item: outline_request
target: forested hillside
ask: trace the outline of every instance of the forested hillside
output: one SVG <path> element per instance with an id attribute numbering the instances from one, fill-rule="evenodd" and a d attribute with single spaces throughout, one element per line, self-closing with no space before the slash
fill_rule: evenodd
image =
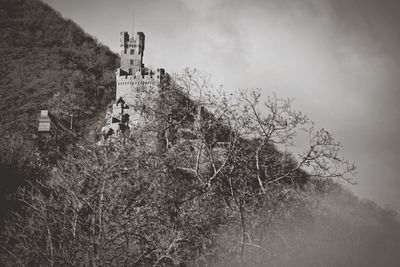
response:
<path id="1" fill-rule="evenodd" d="M 91 129 L 96 129 L 101 123 L 98 118 L 103 118 L 105 108 L 114 96 L 115 90 L 115 79 L 114 72 L 118 63 L 118 56 L 114 54 L 106 47 L 100 44 L 72 21 L 64 19 L 54 10 L 39 0 L 0 0 L 0 121 L 1 165 L 0 214 L 10 209 L 12 205 L 3 196 L 15 191 L 16 187 L 32 176 L 25 163 L 30 166 L 30 162 L 21 163 L 23 158 L 29 158 L 30 154 L 35 152 L 34 134 L 37 130 L 39 110 L 48 109 L 68 126 L 70 116 L 73 111 L 75 118 L 75 128 L 79 135 L 87 134 Z M 12 157 L 13 152 L 18 153 L 19 161 L 22 165 L 18 165 Z"/>
<path id="2" fill-rule="evenodd" d="M 38 111 L 46 106 L 62 119 L 67 119 L 71 111 L 75 111 L 78 119 L 77 130 L 81 135 L 101 124 L 102 113 L 114 94 L 114 70 L 119 62 L 117 57 L 70 21 L 62 19 L 55 11 L 37 0 L 0 0 L 1 63 L 0 90 L 0 114 L 1 118 L 0 155 L 1 210 L 0 231 L 0 266 L 305 266 L 399 266 L 400 224 L 397 213 L 384 209 L 369 201 L 360 200 L 343 187 L 354 177 L 355 166 L 341 156 L 341 146 L 327 130 L 317 128 L 307 116 L 293 109 L 290 100 L 272 96 L 264 99 L 258 91 L 241 91 L 230 95 L 209 84 L 209 77 L 191 69 L 171 78 L 171 83 L 160 93 L 138 87 L 135 110 L 146 117 L 146 122 L 118 140 L 98 144 L 85 137 L 66 143 L 62 136 L 42 142 L 31 134 L 36 130 Z M 300 154 L 292 153 L 297 137 L 305 137 Z"/>
<path id="3" fill-rule="evenodd" d="M 400 243 L 400 224 L 395 213 L 385 210 L 368 201 L 361 201 L 332 180 L 316 180 L 299 187 L 295 184 L 279 183 L 269 186 L 263 194 L 253 182 L 255 168 L 242 176 L 231 176 L 225 171 L 210 188 L 205 188 L 192 176 L 178 168 L 183 155 L 174 150 L 165 155 L 148 152 L 141 143 L 143 139 L 140 132 L 123 147 L 117 145 L 74 147 L 50 173 L 46 173 L 37 161 L 25 167 L 34 183 L 19 189 L 13 196 L 21 205 L 17 212 L 7 217 L 0 235 L 0 263 L 4 266 L 74 266 L 78 265 L 99 266 L 298 266 L 306 267 L 333 266 L 397 266 L 399 261 L 398 247 Z"/>
<path id="4" fill-rule="evenodd" d="M 1 126 L 2 130 L 23 132 L 29 135 L 36 129 L 37 117 L 40 109 L 49 109 L 56 115 L 62 119 L 68 119 L 70 114 L 75 111 L 77 119 L 77 125 L 80 129 L 85 126 L 102 111 L 114 96 L 115 88 L 114 72 L 117 66 L 118 57 L 107 48 L 96 41 L 94 37 L 87 34 L 72 21 L 64 19 L 55 11 L 45 4 L 37 0 L 0 0 L 0 110 Z"/>

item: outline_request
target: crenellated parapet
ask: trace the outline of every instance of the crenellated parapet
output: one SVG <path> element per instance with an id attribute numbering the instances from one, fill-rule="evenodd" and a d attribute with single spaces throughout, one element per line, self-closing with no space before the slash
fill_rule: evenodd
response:
<path id="1" fill-rule="evenodd" d="M 112 106 L 112 108 L 107 114 L 107 125 L 102 130 L 103 134 L 106 138 L 111 135 L 116 136 L 138 126 L 146 120 L 146 115 L 135 106 L 137 100 L 138 92 L 143 90 L 148 91 L 157 92 L 161 90 L 163 82 L 167 75 L 164 69 L 160 68 L 151 68 L 145 67 L 143 60 L 145 45 L 145 36 L 143 32 L 138 32 L 134 34 L 130 34 L 124 31 L 120 35 L 120 67 L 116 71 L 116 90 L 115 101 Z"/>
<path id="2" fill-rule="evenodd" d="M 165 70 L 160 68 L 154 69 L 142 68 L 144 69 L 138 69 L 135 73 L 129 74 L 120 71 L 122 70 L 118 68 L 116 75 L 116 99 L 123 97 L 126 101 L 131 103 L 134 99 L 136 95 L 137 89 L 138 87 L 149 86 L 160 86 L 163 80 L 166 76 Z"/>

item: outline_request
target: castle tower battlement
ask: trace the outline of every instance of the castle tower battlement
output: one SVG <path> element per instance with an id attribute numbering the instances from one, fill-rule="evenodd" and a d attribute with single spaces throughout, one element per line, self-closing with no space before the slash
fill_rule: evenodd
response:
<path id="1" fill-rule="evenodd" d="M 120 70 L 126 73 L 131 74 L 135 73 L 144 67 L 143 60 L 144 51 L 145 47 L 145 36 L 143 32 L 137 32 L 135 36 L 130 36 L 128 32 L 120 32 L 120 57 L 121 59 Z"/>
<path id="2" fill-rule="evenodd" d="M 160 68 L 155 69 L 151 69 L 143 67 L 139 69 L 135 72 L 131 74 L 123 72 L 121 72 L 121 69 L 118 69 L 116 75 L 116 100 L 122 97 L 126 102 L 132 102 L 136 96 L 137 88 L 139 86 L 159 86 L 166 74 L 164 69 Z"/>
<path id="3" fill-rule="evenodd" d="M 121 64 L 116 73 L 116 100 L 122 97 L 126 103 L 132 102 L 135 98 L 138 86 L 158 86 L 165 75 L 165 70 L 160 68 L 154 69 L 146 68 L 143 62 L 144 51 L 145 47 L 145 36 L 143 32 L 138 32 L 134 35 L 129 35 L 129 32 L 123 31 L 120 35 L 120 56 Z"/>
<path id="4" fill-rule="evenodd" d="M 145 45 L 145 36 L 143 32 L 139 32 L 130 35 L 127 31 L 120 32 L 120 66 L 116 71 L 116 90 L 115 101 L 112 106 L 112 110 L 107 114 L 107 125 L 102 130 L 104 136 L 116 135 L 137 126 L 145 119 L 137 110 L 135 106 L 138 90 L 147 88 L 153 91 L 161 90 L 161 85 L 166 76 L 165 70 L 161 68 L 148 68 L 144 65 L 143 61 Z"/>

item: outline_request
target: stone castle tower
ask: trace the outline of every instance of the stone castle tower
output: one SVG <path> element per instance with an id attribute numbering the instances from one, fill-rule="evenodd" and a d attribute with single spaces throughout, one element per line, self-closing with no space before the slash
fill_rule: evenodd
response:
<path id="1" fill-rule="evenodd" d="M 107 113 L 107 125 L 101 130 L 105 139 L 111 136 L 117 136 L 122 133 L 137 126 L 143 119 L 140 113 L 135 107 L 135 103 L 138 91 L 138 89 L 145 89 L 160 90 L 161 84 L 166 77 L 165 70 L 160 68 L 154 69 L 145 67 L 143 60 L 145 45 L 145 36 L 143 32 L 139 32 L 130 34 L 124 31 L 120 33 L 120 67 L 116 72 L 116 92 L 115 101 L 110 112 Z"/>
<path id="2" fill-rule="evenodd" d="M 216 129 L 210 130 L 206 126 L 203 130 L 203 122 L 212 120 L 213 115 L 207 111 L 205 104 L 198 100 L 191 99 L 178 84 L 174 82 L 163 68 L 147 68 L 143 62 L 145 46 L 145 35 L 141 31 L 131 35 L 127 32 L 120 32 L 120 66 L 116 71 L 116 93 L 114 102 L 106 115 L 107 123 L 102 129 L 103 141 L 112 140 L 123 140 L 131 134 L 136 133 L 143 137 L 144 145 L 149 149 L 167 149 L 177 144 L 187 144 L 185 149 L 189 149 L 188 154 L 194 153 L 196 147 L 201 147 L 204 140 L 201 139 L 204 129 L 208 129 L 206 134 L 214 135 L 213 145 L 216 150 L 221 149 L 220 144 L 227 140 L 220 139 L 229 132 L 222 124 Z M 222 134 L 217 138 L 217 131 Z"/>

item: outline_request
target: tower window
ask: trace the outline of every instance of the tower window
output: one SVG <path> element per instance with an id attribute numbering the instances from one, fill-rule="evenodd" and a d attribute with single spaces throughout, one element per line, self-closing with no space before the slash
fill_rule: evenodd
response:
<path id="1" fill-rule="evenodd" d="M 134 53 L 134 49 L 131 49 L 130 52 L 131 55 L 135 54 Z"/>
<path id="2" fill-rule="evenodd" d="M 130 60 L 130 63 L 131 65 L 134 64 L 134 60 Z"/>

